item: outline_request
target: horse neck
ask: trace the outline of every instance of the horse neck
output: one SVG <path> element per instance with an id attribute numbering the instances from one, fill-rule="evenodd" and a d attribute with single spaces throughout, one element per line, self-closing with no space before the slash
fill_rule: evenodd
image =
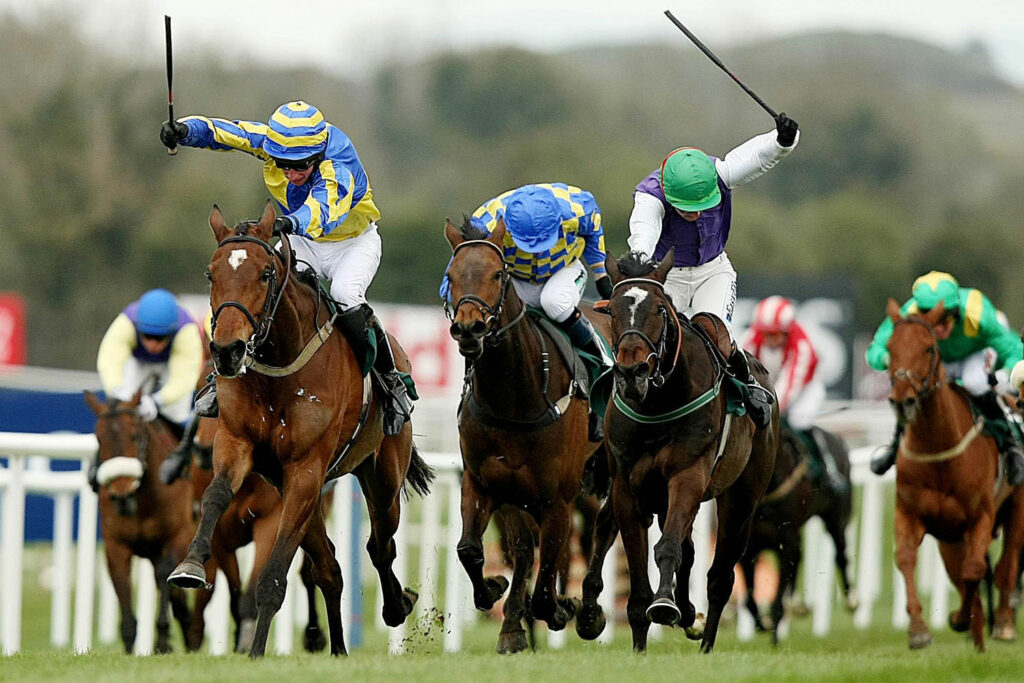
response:
<path id="1" fill-rule="evenodd" d="M 907 436 L 912 442 L 911 450 L 923 452 L 935 452 L 954 447 L 973 425 L 973 414 L 967 400 L 949 383 L 938 386 L 932 393 L 920 400 L 917 417 L 907 425 Z"/>
<path id="2" fill-rule="evenodd" d="M 716 377 L 714 365 L 702 338 L 685 324 L 680 322 L 677 333 L 682 336 L 679 353 L 675 360 L 671 375 L 660 389 L 648 392 L 647 402 L 657 405 L 664 405 L 669 408 L 675 408 L 702 394 L 712 387 Z M 675 338 L 670 338 L 666 346 L 666 354 L 673 354 L 676 342 Z"/>
<path id="3" fill-rule="evenodd" d="M 317 329 L 315 296 L 311 296 L 306 287 L 295 280 L 294 276 L 289 279 L 277 310 L 266 341 L 256 352 L 261 361 L 276 365 L 285 365 L 292 362 L 298 355 Z"/>

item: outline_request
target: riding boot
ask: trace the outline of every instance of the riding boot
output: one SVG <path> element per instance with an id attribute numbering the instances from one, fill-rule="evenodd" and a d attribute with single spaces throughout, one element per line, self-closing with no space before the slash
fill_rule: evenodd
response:
<path id="1" fill-rule="evenodd" d="M 871 459 L 869 466 L 872 472 L 877 475 L 882 475 L 890 469 L 896 462 L 899 446 L 905 427 L 905 426 L 898 418 L 896 427 L 891 441 L 878 456 Z"/>
<path id="2" fill-rule="evenodd" d="M 195 418 L 207 417 L 214 418 L 218 417 L 219 413 L 219 407 L 217 401 L 217 391 L 215 375 L 212 372 L 207 378 L 207 384 L 198 393 L 194 402 L 194 414 Z"/>
<path id="3" fill-rule="evenodd" d="M 558 324 L 564 330 L 575 347 L 597 358 L 605 370 L 609 369 L 613 366 L 613 361 L 589 320 L 577 308 L 566 320 Z M 603 422 L 602 417 L 591 409 L 588 418 L 588 439 L 593 442 L 599 442 L 603 440 Z"/>
<path id="4" fill-rule="evenodd" d="M 737 346 L 729 359 L 729 364 L 736 378 L 743 382 L 747 386 L 748 393 L 745 403 L 748 412 L 756 427 L 760 429 L 766 428 L 770 425 L 772 412 L 771 406 L 775 401 L 773 394 L 762 386 L 750 370 L 748 361 L 745 352 Z"/>
<path id="5" fill-rule="evenodd" d="M 189 422 L 181 439 L 175 449 L 169 453 L 161 465 L 159 471 L 159 479 L 166 485 L 170 485 L 184 474 L 191 462 L 193 443 L 201 418 L 195 415 Z"/>
<path id="6" fill-rule="evenodd" d="M 986 417 L 993 419 L 1002 419 L 1008 428 L 1009 436 L 1003 445 L 1003 453 L 1005 469 L 1005 477 L 1012 486 L 1018 486 L 1024 483 L 1024 454 L 1022 450 L 1019 429 L 1020 417 L 1009 407 L 1001 396 L 994 391 L 990 391 L 980 396 L 976 397 Z"/>
<path id="7" fill-rule="evenodd" d="M 410 420 L 413 407 L 406 385 L 396 367 L 394 358 L 387 334 L 367 304 L 368 316 L 368 329 L 372 330 L 376 338 L 376 355 L 374 366 L 387 395 L 383 403 L 384 415 L 384 431 L 387 436 L 398 435 L 404 424 Z"/>
<path id="8" fill-rule="evenodd" d="M 825 477 L 826 484 L 834 493 L 845 493 L 849 488 L 849 482 L 841 475 L 834 457 L 821 435 L 820 431 L 817 431 L 813 428 L 800 431 L 809 447 L 812 457 L 817 458 Z"/>

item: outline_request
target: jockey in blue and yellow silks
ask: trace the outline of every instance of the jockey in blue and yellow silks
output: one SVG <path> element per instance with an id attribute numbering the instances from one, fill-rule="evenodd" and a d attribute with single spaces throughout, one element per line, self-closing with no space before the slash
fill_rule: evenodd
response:
<path id="1" fill-rule="evenodd" d="M 384 430 L 387 435 L 396 435 L 411 415 L 412 406 L 406 388 L 396 369 L 387 336 L 364 296 L 379 266 L 382 248 L 376 221 L 380 218 L 368 177 L 350 139 L 340 129 L 326 122 L 320 110 L 300 100 L 278 106 L 267 123 L 194 116 L 163 124 L 159 136 L 165 145 L 244 151 L 263 162 L 263 180 L 282 213 L 275 221 L 275 229 L 284 235 L 293 234 L 304 238 L 291 241 L 300 268 L 312 267 L 316 273 L 331 280 L 331 294 L 343 310 L 335 324 L 347 336 L 360 360 L 370 352 L 369 330 L 377 337 L 375 367 L 384 390 Z M 196 412 L 211 412 L 201 406 Z"/>
<path id="2" fill-rule="evenodd" d="M 537 183 L 507 191 L 481 205 L 470 218 L 472 225 L 491 234 L 502 219 L 506 227 L 503 243 L 504 259 L 508 266 L 516 293 L 525 304 L 539 308 L 565 331 L 574 345 L 599 359 L 607 369 L 613 362 L 589 321 L 578 308 L 587 281 L 586 264 L 595 275 L 598 292 L 604 298 L 610 297 L 612 286 L 604 266 L 606 257 L 600 210 L 591 193 L 563 183 Z M 592 412 L 590 423 L 591 440 L 600 440 L 601 423 Z M 447 273 L 441 284 L 441 298 L 449 300 L 449 285 Z"/>

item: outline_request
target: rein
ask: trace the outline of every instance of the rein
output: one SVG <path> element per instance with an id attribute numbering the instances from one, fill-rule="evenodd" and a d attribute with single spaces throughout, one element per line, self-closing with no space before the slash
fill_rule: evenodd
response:
<path id="1" fill-rule="evenodd" d="M 467 303 L 476 307 L 484 319 L 484 323 L 487 330 L 484 337 L 493 341 L 520 322 L 526 314 L 526 305 L 522 306 L 520 312 L 508 324 L 495 329 L 504 306 L 506 295 L 511 284 L 511 275 L 504 260 L 504 253 L 500 247 L 487 240 L 467 240 L 456 246 L 453 250 L 453 257 L 463 248 L 468 246 L 485 245 L 496 250 L 500 256 L 503 266 L 501 291 L 497 302 L 493 307 L 481 298 L 473 294 L 464 294 L 453 307 L 445 299 L 443 306 L 447 318 L 452 321 L 460 308 Z"/>
<path id="2" fill-rule="evenodd" d="M 954 447 L 935 453 L 920 453 L 901 447 L 900 453 L 909 460 L 916 462 L 930 463 L 946 461 L 955 458 L 964 453 L 969 446 L 973 441 L 982 431 L 984 424 L 984 417 L 979 417 L 971 428 L 960 440 Z"/>

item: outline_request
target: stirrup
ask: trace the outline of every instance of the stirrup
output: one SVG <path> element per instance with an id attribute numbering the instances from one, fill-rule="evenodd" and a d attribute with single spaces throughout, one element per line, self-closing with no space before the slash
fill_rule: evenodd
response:
<path id="1" fill-rule="evenodd" d="M 159 473 L 159 477 L 162 483 L 169 485 L 173 483 L 184 475 L 191 462 L 192 443 L 185 445 L 180 445 L 168 455 L 160 466 Z"/>
<path id="2" fill-rule="evenodd" d="M 217 401 L 217 396 L 216 383 L 212 382 L 201 390 L 194 403 L 194 413 L 196 417 L 205 417 L 214 418 L 219 416 L 219 407 Z"/>
<path id="3" fill-rule="evenodd" d="M 887 445 L 884 452 L 872 459 L 869 464 L 870 470 L 875 474 L 880 476 L 886 473 L 896 462 L 898 452 L 898 448 L 891 445 Z"/>

